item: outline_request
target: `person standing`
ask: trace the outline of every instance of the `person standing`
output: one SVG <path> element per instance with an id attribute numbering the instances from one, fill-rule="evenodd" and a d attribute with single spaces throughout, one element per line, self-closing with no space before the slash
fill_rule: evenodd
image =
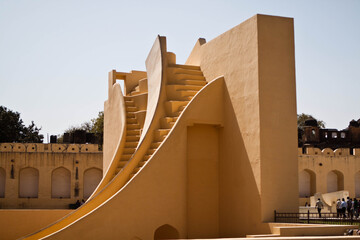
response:
<path id="1" fill-rule="evenodd" d="M 344 219 L 346 216 L 346 212 L 347 204 L 344 198 L 342 198 L 342 201 L 340 206 L 341 210 L 341 214 Z"/>
<path id="2" fill-rule="evenodd" d="M 356 219 L 359 217 L 359 203 L 357 199 L 355 197 L 353 203 L 354 214 Z"/>
<path id="3" fill-rule="evenodd" d="M 323 208 L 324 207 L 322 202 L 319 197 L 318 199 L 315 206 L 317 208 L 319 215 L 320 219 L 321 217 L 321 211 Z"/>
<path id="4" fill-rule="evenodd" d="M 348 218 L 352 219 L 353 216 L 352 211 L 352 199 L 348 197 L 347 198 L 347 208 Z"/>
<path id="5" fill-rule="evenodd" d="M 338 219 L 341 215 L 341 209 L 340 205 L 341 207 L 341 203 L 340 199 L 337 199 L 336 206 L 337 213 L 337 217 Z"/>

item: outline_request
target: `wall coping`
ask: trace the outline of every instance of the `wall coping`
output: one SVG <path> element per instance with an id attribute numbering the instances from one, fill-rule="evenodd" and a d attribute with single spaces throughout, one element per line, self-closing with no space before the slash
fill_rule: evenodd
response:
<path id="1" fill-rule="evenodd" d="M 308 147 L 307 149 L 306 147 L 306 152 L 304 154 L 302 148 L 298 148 L 298 155 L 311 155 L 330 156 L 336 157 L 349 156 L 360 156 L 360 148 L 354 148 L 353 147 L 352 152 L 350 148 L 340 148 L 333 150 L 330 148 L 325 148 L 321 150 L 322 149 L 318 148 Z"/>
<path id="2" fill-rule="evenodd" d="M 34 143 L 0 143 L 0 152 L 24 152 L 28 153 L 37 152 L 41 152 L 62 153 L 100 153 L 102 152 L 98 150 L 98 144 L 54 144 Z"/>

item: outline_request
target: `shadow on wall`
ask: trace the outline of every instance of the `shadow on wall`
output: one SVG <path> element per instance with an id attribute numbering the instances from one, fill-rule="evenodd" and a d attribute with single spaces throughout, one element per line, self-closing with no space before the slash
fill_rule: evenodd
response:
<path id="1" fill-rule="evenodd" d="M 220 210 L 220 236 L 225 237 L 233 237 L 245 232 L 249 234 L 255 233 L 259 226 L 254 226 L 253 222 L 261 222 L 261 212 L 259 207 L 261 204 L 259 190 L 256 183 L 253 170 L 250 163 L 250 157 L 244 142 L 244 137 L 237 120 L 236 111 L 231 100 L 228 90 L 228 85 L 224 89 L 224 115 L 225 127 L 221 130 L 219 172 L 220 170 L 220 190 L 219 194 Z M 244 222 L 243 216 L 247 216 L 247 221 Z M 270 229 L 263 230 L 270 232 Z M 225 126 L 231 126 L 230 128 Z"/>

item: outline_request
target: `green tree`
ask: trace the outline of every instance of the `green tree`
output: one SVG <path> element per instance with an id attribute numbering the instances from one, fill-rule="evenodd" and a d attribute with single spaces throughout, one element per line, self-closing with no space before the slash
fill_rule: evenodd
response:
<path id="1" fill-rule="evenodd" d="M 321 120 L 318 120 L 311 115 L 309 114 L 302 113 L 297 115 L 297 122 L 298 128 L 303 129 L 305 125 L 305 121 L 309 119 L 315 119 L 317 122 L 317 126 L 320 128 L 325 128 L 325 122 Z"/>
<path id="2" fill-rule="evenodd" d="M 102 111 L 98 113 L 98 117 L 91 120 L 91 128 L 90 132 L 94 133 L 97 138 L 98 138 L 100 146 L 101 145 L 103 144 L 104 125 L 104 112 Z"/>
<path id="3" fill-rule="evenodd" d="M 20 113 L 10 110 L 3 106 L 0 106 L 0 142 L 19 142 L 38 143 L 42 143 L 43 139 L 43 135 L 39 134 L 41 128 L 36 127 L 35 123 L 32 121 L 30 125 L 27 127 L 23 124 L 23 120 L 20 117 Z"/>

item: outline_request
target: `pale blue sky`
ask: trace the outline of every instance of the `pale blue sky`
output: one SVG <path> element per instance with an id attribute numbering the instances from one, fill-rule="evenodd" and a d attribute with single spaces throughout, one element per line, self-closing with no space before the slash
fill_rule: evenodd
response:
<path id="1" fill-rule="evenodd" d="M 360 1 L 355 0 L 327 1 L 323 0 L 299 1 L 242 0 L 160 1 L 60 0 L 0 0 L 0 104 L 20 113 L 27 125 L 33 119 L 37 126 L 41 126 L 43 134 L 60 134 L 71 125 L 76 125 L 95 117 L 99 111 L 103 110 L 103 103 L 107 97 L 107 73 L 113 69 L 118 71 L 145 70 L 145 59 L 157 35 L 167 36 L 168 50 L 176 53 L 178 62 L 183 64 L 199 36 L 209 40 L 244 21 L 257 13 L 293 17 L 295 25 L 295 42 L 298 113 L 305 112 L 325 121 L 328 128 L 345 128 L 350 120 L 360 118 Z"/>

